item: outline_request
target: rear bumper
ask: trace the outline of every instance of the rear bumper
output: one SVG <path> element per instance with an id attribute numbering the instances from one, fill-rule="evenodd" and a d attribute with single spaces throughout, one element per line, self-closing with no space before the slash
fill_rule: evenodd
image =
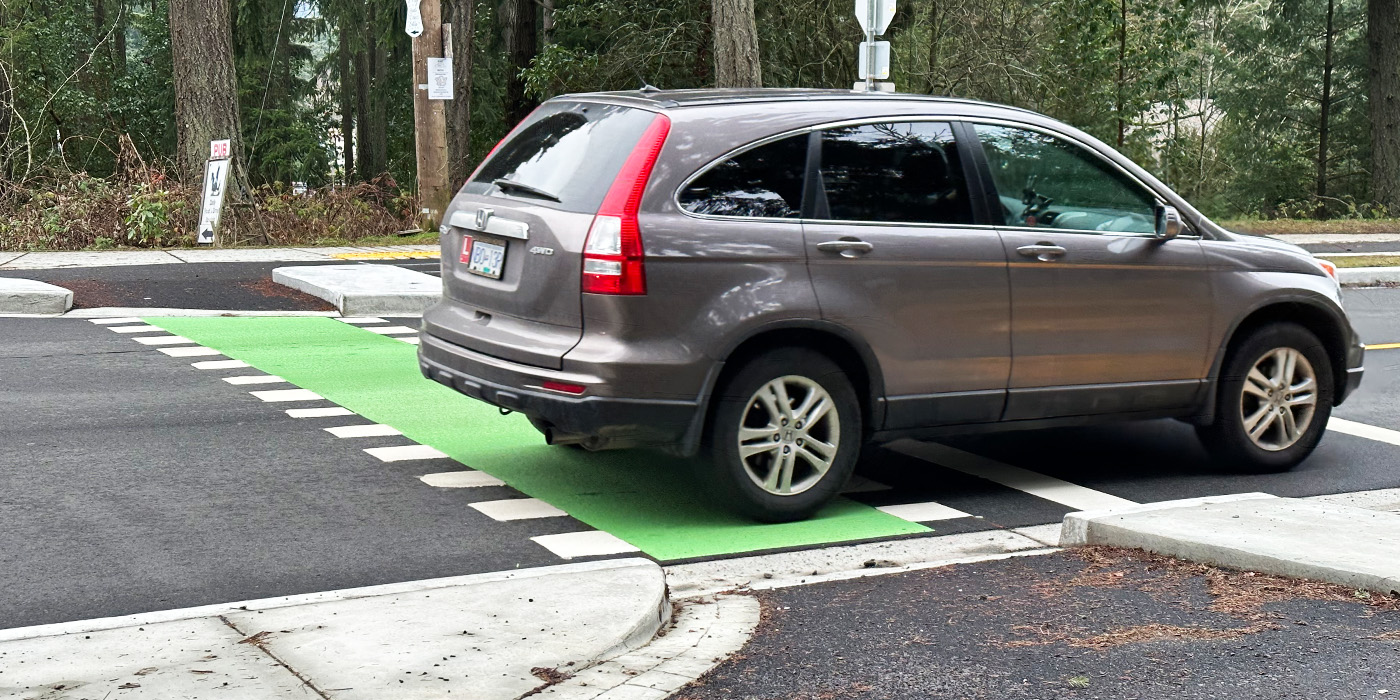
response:
<path id="1" fill-rule="evenodd" d="M 605 438 L 614 447 L 637 446 L 679 447 L 693 442 L 693 431 L 699 411 L 697 402 L 593 396 L 576 397 L 541 389 L 543 381 L 590 384 L 586 379 L 570 373 L 524 365 L 481 354 L 425 332 L 422 336 L 418 354 L 420 369 L 424 376 L 475 399 L 549 423 L 560 432 Z"/>

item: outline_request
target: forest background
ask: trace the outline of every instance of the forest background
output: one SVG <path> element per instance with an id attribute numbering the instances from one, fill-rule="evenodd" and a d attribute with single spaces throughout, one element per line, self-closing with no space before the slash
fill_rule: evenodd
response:
<path id="1" fill-rule="evenodd" d="M 416 227 L 412 54 L 403 0 L 0 0 L 0 251 L 191 245 L 208 130 L 229 129 L 244 167 L 226 216 L 226 243 L 277 244 L 389 240 Z M 1400 188 L 1400 0 L 903 0 L 886 36 L 892 43 L 893 78 L 902 92 L 954 95 L 1025 107 L 1062 119 L 1114 145 L 1214 217 L 1254 230 L 1400 230 Z M 442 0 L 444 21 L 453 23 L 457 99 L 448 103 L 450 184 L 460 186 L 480 158 L 538 102 L 562 93 L 601 90 L 752 85 L 847 88 L 855 81 L 859 30 L 850 0 Z"/>

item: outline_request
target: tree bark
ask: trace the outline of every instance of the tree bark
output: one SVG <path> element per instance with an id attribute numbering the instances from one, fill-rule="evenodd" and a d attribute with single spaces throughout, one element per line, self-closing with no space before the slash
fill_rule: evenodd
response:
<path id="1" fill-rule="evenodd" d="M 465 183 L 472 171 L 471 146 L 471 118 L 476 0 L 450 0 L 448 6 L 449 16 L 453 25 L 452 39 L 453 57 L 453 78 L 455 86 L 455 99 L 447 104 L 448 122 L 449 182 L 452 187 L 459 188 Z"/>
<path id="2" fill-rule="evenodd" d="M 929 49 L 927 57 L 927 92 L 934 95 L 939 93 L 938 86 L 939 56 L 941 33 L 939 6 L 940 0 L 929 0 L 928 20 L 930 33 L 929 42 Z"/>
<path id="3" fill-rule="evenodd" d="M 116 20 L 117 26 L 113 40 L 113 56 L 114 70 L 117 75 L 125 75 L 127 70 L 128 54 L 126 31 L 129 25 L 129 9 L 127 0 L 120 0 L 117 4 L 118 15 Z"/>
<path id="4" fill-rule="evenodd" d="M 387 169 L 387 111 L 386 92 L 391 88 L 387 83 L 387 51 L 378 39 L 378 24 L 383 18 L 373 3 L 367 3 L 363 32 L 363 49 L 357 56 L 356 76 L 357 90 L 357 116 L 358 132 L 357 171 L 360 178 L 366 180 L 381 176 Z"/>
<path id="5" fill-rule="evenodd" d="M 1335 0 L 1328 0 L 1326 22 L 1322 91 L 1320 106 L 1318 152 L 1317 158 L 1316 195 L 1319 199 L 1317 206 L 1317 212 L 1320 217 L 1325 212 L 1325 205 L 1321 198 L 1327 197 L 1328 171 L 1328 142 L 1330 129 L 1331 89 L 1332 85 L 1334 40 L 1334 18 Z"/>
<path id="6" fill-rule="evenodd" d="M 1370 115 L 1373 159 L 1371 176 L 1373 200 L 1387 207 L 1391 216 L 1400 215 L 1400 0 L 1368 0 L 1368 28 Z"/>
<path id="7" fill-rule="evenodd" d="M 753 0 L 712 0 L 713 28 L 715 63 L 715 87 L 762 87 L 762 81 L 759 49 Z"/>
<path id="8" fill-rule="evenodd" d="M 197 186 L 202 180 L 204 164 L 208 157 L 210 140 L 226 139 L 233 140 L 232 156 L 236 161 L 242 158 L 241 124 L 231 36 L 232 28 L 229 0 L 170 0 L 169 19 L 175 101 L 177 144 L 177 165 L 181 181 Z"/>
<path id="9" fill-rule="evenodd" d="M 339 45 L 337 51 L 337 63 L 339 72 L 340 118 L 343 152 L 343 182 L 347 184 L 353 181 L 355 164 L 354 153 L 355 140 L 354 125 L 355 104 L 357 95 L 356 84 L 352 71 L 351 40 L 351 23 L 348 17 L 342 16 L 339 21 Z"/>
<path id="10" fill-rule="evenodd" d="M 501 7 L 501 26 L 508 60 L 505 108 L 508 126 L 513 126 L 523 120 L 533 109 L 535 104 L 526 94 L 522 72 L 527 69 L 538 51 L 536 0 L 505 0 Z"/>
<path id="11" fill-rule="evenodd" d="M 1117 118 L 1117 146 L 1120 150 L 1125 146 L 1126 132 L 1126 121 L 1124 115 L 1125 106 L 1124 93 L 1126 86 L 1127 33 L 1128 29 L 1127 0 L 1120 0 L 1119 36 L 1116 95 L 1115 100 L 1115 110 Z"/>
<path id="12" fill-rule="evenodd" d="M 541 26 L 541 31 L 542 41 L 545 46 L 553 43 L 555 0 L 540 0 Z"/>

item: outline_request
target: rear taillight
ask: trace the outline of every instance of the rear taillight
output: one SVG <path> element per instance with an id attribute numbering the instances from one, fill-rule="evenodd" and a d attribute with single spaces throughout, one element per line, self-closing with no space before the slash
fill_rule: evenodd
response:
<path id="1" fill-rule="evenodd" d="M 669 133 L 670 121 L 665 115 L 657 115 L 642 135 L 612 184 L 591 226 L 584 249 L 582 287 L 584 293 L 616 295 L 642 295 L 646 293 L 643 248 L 638 225 L 638 213 L 644 191 L 657 158 Z"/>

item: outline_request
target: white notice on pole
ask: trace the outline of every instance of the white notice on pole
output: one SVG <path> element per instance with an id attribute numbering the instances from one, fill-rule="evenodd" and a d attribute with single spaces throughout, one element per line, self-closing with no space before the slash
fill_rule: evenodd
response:
<path id="1" fill-rule="evenodd" d="M 862 42 L 859 61 L 859 78 L 863 80 L 869 78 L 879 80 L 884 80 L 890 78 L 890 41 L 876 41 L 874 45 L 874 51 L 875 65 L 872 72 L 868 67 L 868 57 L 871 53 L 870 48 L 870 42 Z"/>
<path id="2" fill-rule="evenodd" d="M 427 58 L 428 88 L 428 100 L 454 100 L 454 92 L 452 58 Z"/>
<path id="3" fill-rule="evenodd" d="M 857 18 L 863 31 L 871 31 L 870 21 L 871 11 L 870 3 L 874 3 L 874 10 L 875 24 L 873 30 L 874 35 L 882 35 L 888 28 L 892 21 L 896 11 L 896 0 L 856 0 L 855 9 Z"/>
<path id="4" fill-rule="evenodd" d="M 424 28 L 421 11 L 421 0 L 405 0 L 407 7 L 407 18 L 405 30 L 408 35 L 415 38 L 423 34 Z"/>
<path id="5" fill-rule="evenodd" d="M 210 245 L 214 243 L 214 235 L 219 222 L 231 161 L 226 159 L 207 161 L 204 181 L 203 202 L 197 238 L 198 245 Z"/>
<path id="6" fill-rule="evenodd" d="M 212 140 L 210 146 L 210 154 L 209 158 L 212 160 L 222 160 L 231 158 L 231 140 Z"/>

